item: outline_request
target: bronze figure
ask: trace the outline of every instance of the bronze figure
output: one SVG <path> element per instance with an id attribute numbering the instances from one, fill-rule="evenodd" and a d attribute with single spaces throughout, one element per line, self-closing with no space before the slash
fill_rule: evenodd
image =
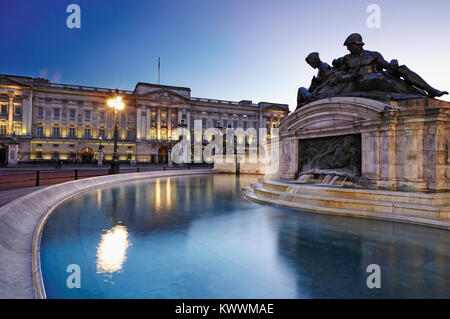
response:
<path id="1" fill-rule="evenodd" d="M 351 53 L 333 61 L 333 68 L 320 60 L 318 53 L 314 52 L 306 58 L 307 63 L 319 70 L 317 77 L 313 78 L 310 88 L 299 88 L 297 102 L 299 107 L 311 101 L 327 97 L 340 96 L 353 96 L 371 98 L 384 101 L 426 97 L 433 98 L 448 94 L 448 92 L 438 90 L 432 87 L 417 74 L 404 65 L 399 66 L 397 60 L 386 61 L 379 52 L 363 50 L 364 43 L 360 34 L 355 33 L 348 36 L 344 44 Z"/>

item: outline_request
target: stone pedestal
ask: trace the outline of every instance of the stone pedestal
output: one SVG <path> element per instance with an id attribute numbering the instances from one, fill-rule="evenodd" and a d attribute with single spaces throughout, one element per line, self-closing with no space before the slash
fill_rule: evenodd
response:
<path id="1" fill-rule="evenodd" d="M 361 134 L 361 174 L 359 183 L 368 187 L 394 189 L 405 189 L 425 191 L 450 191 L 450 103 L 445 101 L 422 99 L 409 100 L 388 104 L 373 100 L 360 98 L 338 97 L 316 101 L 306 105 L 289 115 L 280 125 L 280 142 L 281 146 L 279 179 L 294 179 L 298 176 L 300 155 L 299 140 L 344 135 Z"/>
<path id="2" fill-rule="evenodd" d="M 12 143 L 8 145 L 8 162 L 7 166 L 10 167 L 15 167 L 17 166 L 18 158 L 18 144 L 14 143 Z"/>
<path id="3" fill-rule="evenodd" d="M 103 151 L 100 149 L 98 152 L 98 166 L 102 166 L 103 164 Z"/>

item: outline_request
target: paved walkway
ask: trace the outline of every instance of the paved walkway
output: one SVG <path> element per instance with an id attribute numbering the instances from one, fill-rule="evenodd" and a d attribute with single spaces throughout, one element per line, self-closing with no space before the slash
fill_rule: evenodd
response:
<path id="1" fill-rule="evenodd" d="M 0 208 L 10 202 L 18 198 L 35 191 L 41 189 L 45 187 L 47 187 L 47 185 L 43 185 L 45 186 L 41 186 L 35 187 L 37 186 L 31 187 L 17 188 L 6 190 L 1 190 L 0 193 Z"/>

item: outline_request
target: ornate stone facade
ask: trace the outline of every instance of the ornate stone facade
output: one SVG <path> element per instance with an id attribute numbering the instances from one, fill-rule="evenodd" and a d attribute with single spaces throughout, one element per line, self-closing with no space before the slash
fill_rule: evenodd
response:
<path id="1" fill-rule="evenodd" d="M 102 88 L 52 83 L 45 79 L 18 76 L 0 75 L 0 143 L 5 147 L 10 136 L 18 136 L 20 161 L 60 159 L 70 161 L 81 161 L 90 162 L 96 159 L 100 140 L 104 149 L 104 160 L 111 160 L 113 150 L 113 111 L 107 105 L 107 99 L 113 96 L 115 90 Z M 223 127 L 261 128 L 266 127 L 270 130 L 286 117 L 289 112 L 288 105 L 262 102 L 256 104 L 246 100 L 236 102 L 192 97 L 190 88 L 150 84 L 139 82 L 133 91 L 119 90 L 124 99 L 126 107 L 119 115 L 119 149 L 120 159 L 140 162 L 155 163 L 167 161 L 167 151 L 176 141 L 174 130 L 183 121 L 192 132 L 195 120 L 201 120 L 203 128 L 214 127 L 219 123 Z"/>
<path id="2" fill-rule="evenodd" d="M 361 135 L 361 171 L 358 183 L 370 187 L 435 191 L 450 191 L 450 103 L 434 99 L 417 99 L 387 103 L 363 98 L 335 97 L 312 102 L 292 113 L 280 124 L 280 170 L 271 178 L 298 179 L 300 174 L 299 163 L 301 159 L 301 140 L 350 135 Z"/>

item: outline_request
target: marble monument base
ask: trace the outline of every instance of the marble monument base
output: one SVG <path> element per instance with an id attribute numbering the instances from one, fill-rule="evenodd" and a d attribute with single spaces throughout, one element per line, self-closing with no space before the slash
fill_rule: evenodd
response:
<path id="1" fill-rule="evenodd" d="M 279 206 L 304 211 L 337 215 L 357 217 L 381 219 L 418 224 L 442 228 L 450 230 L 450 197 L 448 193 L 437 193 L 431 194 L 415 192 L 402 192 L 332 187 L 309 185 L 301 185 L 290 182 L 268 181 L 260 179 L 260 181 L 252 183 L 250 187 L 243 187 L 243 194 L 251 200 L 264 204 Z"/>
<path id="2" fill-rule="evenodd" d="M 268 178 L 286 180 L 297 180 L 305 169 L 301 146 L 303 141 L 310 141 L 314 146 L 315 140 L 344 136 L 360 136 L 360 151 L 353 156 L 359 156 L 357 183 L 367 188 L 378 189 L 441 192 L 450 191 L 450 103 L 433 99 L 419 99 L 400 101 L 391 101 L 390 104 L 364 98 L 336 97 L 312 102 L 290 114 L 280 125 L 280 146 L 279 170 Z M 327 160 L 332 163 L 333 156 L 329 155 Z"/>

